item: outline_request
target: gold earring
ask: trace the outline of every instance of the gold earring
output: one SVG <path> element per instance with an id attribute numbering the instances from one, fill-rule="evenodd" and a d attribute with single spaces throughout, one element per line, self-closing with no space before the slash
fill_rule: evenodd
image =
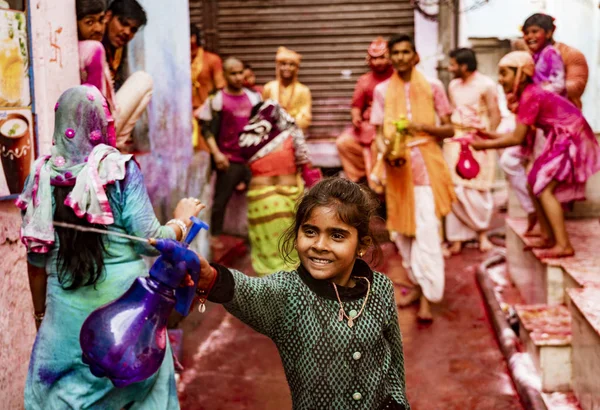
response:
<path id="1" fill-rule="evenodd" d="M 362 258 L 364 253 L 363 251 L 360 251 L 358 255 L 359 255 L 360 258 Z"/>

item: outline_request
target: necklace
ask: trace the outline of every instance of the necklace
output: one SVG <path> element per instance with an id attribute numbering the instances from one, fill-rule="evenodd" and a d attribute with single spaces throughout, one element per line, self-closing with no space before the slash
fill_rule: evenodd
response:
<path id="1" fill-rule="evenodd" d="M 332 283 L 336 294 L 337 299 L 339 303 L 340 307 L 338 318 L 338 321 L 342 322 L 345 318 L 349 327 L 351 328 L 354 326 L 354 322 L 360 317 L 363 312 L 369 297 L 370 291 L 370 281 L 365 277 L 354 277 L 357 279 L 364 279 L 367 283 L 367 292 L 364 300 L 360 310 L 356 315 L 352 316 L 348 316 L 345 311 L 341 300 L 335 283 Z"/>

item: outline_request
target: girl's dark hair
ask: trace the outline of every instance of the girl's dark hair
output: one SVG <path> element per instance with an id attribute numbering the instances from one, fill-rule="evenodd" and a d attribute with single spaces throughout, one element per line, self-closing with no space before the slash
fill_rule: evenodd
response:
<path id="1" fill-rule="evenodd" d="M 322 180 L 306 192 L 296 207 L 296 213 L 295 223 L 284 232 L 279 243 L 280 252 L 286 262 L 291 264 L 295 261 L 291 256 L 294 252 L 299 230 L 304 222 L 309 218 L 315 208 L 323 206 L 332 207 L 337 210 L 337 214 L 340 220 L 346 224 L 355 227 L 360 241 L 370 238 L 373 247 L 372 260 L 377 265 L 381 259 L 382 251 L 371 230 L 371 220 L 376 216 L 379 205 L 379 201 L 369 189 L 346 179 L 335 177 Z"/>
<path id="2" fill-rule="evenodd" d="M 102 275 L 104 268 L 104 255 L 105 247 L 101 233 L 83 232 L 67 228 L 56 227 L 56 231 L 59 240 L 58 255 L 58 279 L 63 288 L 69 290 L 76 289 L 83 286 L 95 285 Z M 54 220 L 84 226 L 105 229 L 103 225 L 92 224 L 83 218 L 77 217 L 72 209 L 63 204 L 73 187 L 67 186 L 54 186 L 54 193 L 55 207 Z"/>
<path id="3" fill-rule="evenodd" d="M 551 16 L 546 14 L 540 13 L 535 13 L 526 19 L 523 25 L 522 30 L 523 32 L 528 28 L 535 25 L 540 27 L 548 32 L 555 30 L 554 20 L 556 20 Z"/>
<path id="4" fill-rule="evenodd" d="M 468 48 L 460 48 L 452 50 L 449 54 L 450 58 L 454 58 L 459 65 L 465 64 L 470 72 L 476 71 L 478 65 L 475 53 L 472 49 Z"/>
<path id="5" fill-rule="evenodd" d="M 145 11 L 143 7 L 135 0 L 113 0 L 108 9 L 108 10 L 112 12 L 114 16 L 119 17 L 123 19 L 129 19 L 134 20 L 140 23 L 140 26 L 143 26 L 147 24 L 147 16 Z"/>

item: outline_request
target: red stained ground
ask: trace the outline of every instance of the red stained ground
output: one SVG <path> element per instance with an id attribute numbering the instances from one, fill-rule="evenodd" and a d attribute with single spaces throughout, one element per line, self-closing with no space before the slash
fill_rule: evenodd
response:
<path id="1" fill-rule="evenodd" d="M 408 396 L 413 410 L 505 410 L 522 410 L 521 405 L 486 316 L 481 296 L 476 284 L 474 267 L 486 257 L 475 249 L 465 249 L 462 254 L 447 260 L 445 300 L 434 308 L 435 321 L 429 325 L 421 325 L 416 320 L 416 305 L 399 310 L 400 323 L 403 334 Z M 184 330 L 183 353 L 184 370 L 178 386 L 182 409 L 229 410 L 255 409 L 266 410 L 291 409 L 291 404 L 289 391 L 277 350 L 269 339 L 255 332 L 227 313 L 220 305 L 209 305 L 205 314 L 194 313 L 180 325 Z M 400 259 L 389 242 L 385 247 L 385 263 L 379 270 L 386 273 L 395 283 L 405 278 Z M 249 255 L 239 243 L 232 254 L 225 255 L 230 261 L 229 265 L 251 274 Z"/>

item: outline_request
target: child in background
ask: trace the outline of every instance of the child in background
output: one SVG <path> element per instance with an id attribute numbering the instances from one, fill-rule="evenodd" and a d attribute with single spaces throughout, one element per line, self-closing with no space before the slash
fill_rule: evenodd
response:
<path id="1" fill-rule="evenodd" d="M 565 69 L 563 61 L 559 51 L 553 45 L 553 33 L 555 29 L 554 18 L 545 14 L 537 13 L 527 18 L 523 26 L 523 37 L 533 57 L 535 65 L 535 73 L 532 79 L 534 84 L 538 85 L 542 88 L 549 91 L 566 97 L 565 74 Z"/>
<path id="2" fill-rule="evenodd" d="M 571 257 L 575 252 L 569 240 L 565 225 L 563 206 L 577 200 L 585 200 L 585 187 L 587 179 L 600 169 L 600 148 L 592 130 L 579 109 L 566 99 L 542 88 L 534 83 L 535 69 L 534 60 L 528 53 L 516 51 L 505 55 L 499 63 L 499 82 L 506 93 L 512 92 L 518 100 L 516 129 L 511 133 L 501 135 L 490 132 L 481 132 L 484 136 L 494 138 L 489 140 L 475 139 L 471 146 L 476 149 L 487 149 L 502 148 L 521 144 L 525 155 L 532 155 L 535 136 L 529 132 L 532 127 L 541 129 L 546 137 L 546 142 L 541 152 L 534 156 L 533 166 L 527 177 L 540 225 L 540 240 L 530 247 L 546 249 L 537 255 L 543 258 Z"/>
<path id="3" fill-rule="evenodd" d="M 243 86 L 257 93 L 262 94 L 263 90 L 263 86 L 256 85 L 256 77 L 250 64 L 244 63 L 244 69 L 243 73 L 244 77 Z"/>
<path id="4" fill-rule="evenodd" d="M 360 259 L 373 244 L 373 237 L 369 227 L 371 218 L 376 215 L 377 201 L 367 189 L 342 178 L 330 178 L 317 183 L 301 200 L 296 211 L 295 222 L 286 232 L 280 245 L 284 258 L 296 250 L 301 262 L 297 269 L 290 272 L 283 271 L 261 278 L 249 277 L 240 272 L 201 259 L 201 278 L 197 292 L 202 297 L 224 305 L 229 312 L 259 332 L 269 336 L 278 347 L 290 388 L 294 409 L 330 408 L 335 409 L 410 409 L 406 397 L 402 343 L 392 282 L 383 274 L 372 271 L 367 263 Z M 375 254 L 380 254 L 380 248 L 375 244 Z"/>

